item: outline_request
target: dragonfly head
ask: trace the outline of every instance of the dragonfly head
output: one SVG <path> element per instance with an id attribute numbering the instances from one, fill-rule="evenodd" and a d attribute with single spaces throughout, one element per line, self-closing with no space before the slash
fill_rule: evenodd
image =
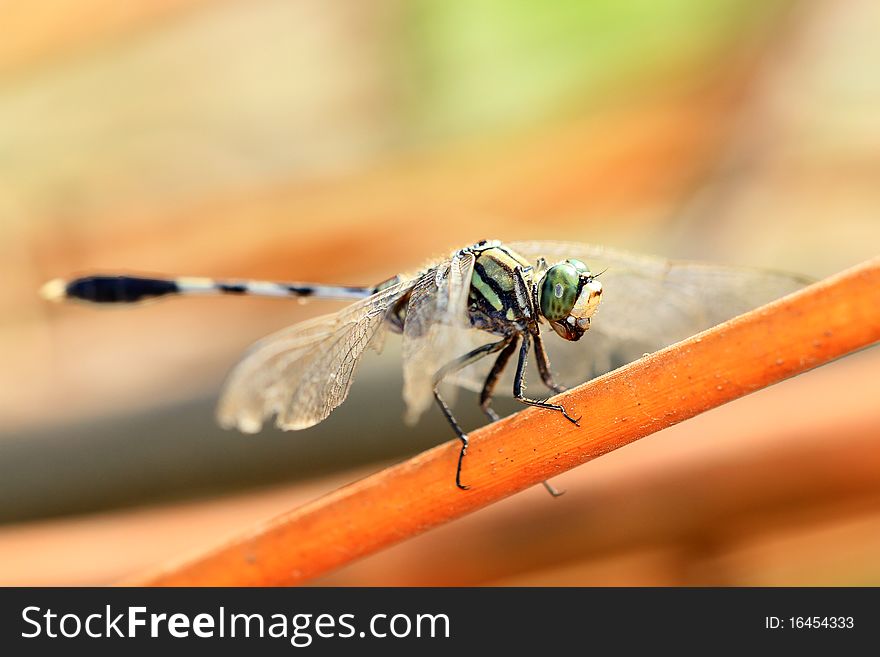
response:
<path id="1" fill-rule="evenodd" d="M 538 298 L 541 314 L 550 324 L 556 333 L 567 340 L 574 341 L 578 340 L 590 326 L 590 319 L 601 300 L 602 286 L 584 263 L 574 259 L 570 259 L 549 268 L 538 283 Z"/>

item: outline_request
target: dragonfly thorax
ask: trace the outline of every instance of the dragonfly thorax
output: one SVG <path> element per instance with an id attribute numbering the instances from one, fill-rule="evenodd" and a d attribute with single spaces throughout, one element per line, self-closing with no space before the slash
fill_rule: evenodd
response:
<path id="1" fill-rule="evenodd" d="M 501 334 L 511 333 L 515 326 L 520 330 L 533 320 L 536 313 L 532 303 L 533 267 L 523 256 L 497 242 L 486 242 L 471 247 L 475 257 L 469 293 L 469 311 L 471 324 L 479 329 Z"/>

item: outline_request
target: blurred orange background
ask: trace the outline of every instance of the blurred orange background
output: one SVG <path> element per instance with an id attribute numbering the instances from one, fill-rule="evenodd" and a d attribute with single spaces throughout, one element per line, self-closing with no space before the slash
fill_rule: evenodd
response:
<path id="1" fill-rule="evenodd" d="M 869 0 L 813 1 L 647 0 L 542 3 L 535 0 L 205 1 L 7 1 L 0 8 L 0 382 L 0 584 L 108 584 L 209 546 L 264 519 L 451 437 L 440 413 L 429 413 L 415 429 L 403 425 L 399 358 L 394 345 L 363 363 L 349 400 L 321 425 L 305 432 L 243 436 L 216 428 L 212 409 L 225 373 L 252 341 L 275 329 L 340 306 L 240 298 L 176 300 L 123 311 L 46 304 L 35 293 L 47 279 L 98 270 L 371 284 L 480 238 L 589 241 L 669 256 L 787 269 L 821 278 L 876 254 L 880 236 L 880 80 L 869 64 L 880 60 L 880 6 Z M 778 585 L 880 584 L 880 353 L 876 347 L 767 389 L 627 447 L 553 480 L 569 494 L 556 501 L 536 488 L 321 578 L 323 584 Z M 471 399 L 462 394 L 456 411 L 469 427 L 482 421 Z"/>

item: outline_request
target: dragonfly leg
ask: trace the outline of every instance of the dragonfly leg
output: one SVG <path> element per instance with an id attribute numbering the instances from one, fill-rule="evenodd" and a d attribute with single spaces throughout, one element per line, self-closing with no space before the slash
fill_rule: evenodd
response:
<path id="1" fill-rule="evenodd" d="M 546 490 L 554 497 L 558 497 L 562 496 L 565 492 L 564 490 L 559 490 L 554 487 L 549 481 L 545 480 L 542 483 Z"/>
<path id="2" fill-rule="evenodd" d="M 480 407 L 493 423 L 501 418 L 491 407 L 492 396 L 496 385 L 500 376 L 516 349 L 518 344 L 518 335 L 510 335 L 509 342 L 500 353 L 486 379 L 479 398 Z"/>
<path id="3" fill-rule="evenodd" d="M 535 353 L 539 372 L 543 382 L 551 391 L 557 394 L 564 392 L 567 388 L 556 383 L 553 377 L 548 356 L 540 333 L 534 333 L 535 345 Z"/>
<path id="4" fill-rule="evenodd" d="M 523 340 L 520 350 L 519 359 L 514 381 L 514 397 L 519 401 L 525 404 L 560 412 L 567 419 L 578 426 L 579 418 L 574 418 L 567 413 L 563 406 L 546 402 L 542 400 L 536 400 L 525 397 L 523 393 L 524 386 L 523 385 L 524 375 L 530 343 L 530 338 L 528 333 L 523 333 Z"/>
<path id="5" fill-rule="evenodd" d="M 447 403 L 443 400 L 435 385 L 434 392 L 435 398 L 445 417 L 452 427 L 462 444 L 458 460 L 456 472 L 456 485 L 463 490 L 467 490 L 469 487 L 462 484 L 460 478 L 463 459 L 466 453 L 469 443 L 468 436 L 459 425 Z"/>
<path id="6" fill-rule="evenodd" d="M 561 405 L 550 404 L 546 402 L 526 398 L 523 394 L 523 382 L 529 344 L 529 334 L 524 334 L 514 384 L 514 395 L 517 400 L 526 404 L 559 411 L 569 420 L 577 425 L 579 419 L 572 418 Z M 565 388 L 558 386 L 554 383 L 550 372 L 548 359 L 544 350 L 540 335 L 535 335 L 536 354 L 538 359 L 538 365 L 542 378 L 547 386 L 556 392 L 562 392 Z M 554 498 L 563 495 L 565 491 L 556 489 L 549 481 L 545 480 L 541 482 L 545 488 Z"/>
<path id="7" fill-rule="evenodd" d="M 511 337 L 506 337 L 499 341 L 482 346 L 449 363 L 441 368 L 434 377 L 433 392 L 438 405 L 460 440 L 462 444 L 459 456 L 456 473 L 456 485 L 464 491 L 469 488 L 462 484 L 460 479 L 463 460 L 468 446 L 468 437 L 456 420 L 448 405 L 439 393 L 439 385 L 445 377 L 477 361 L 486 356 L 504 349 L 510 341 Z"/>

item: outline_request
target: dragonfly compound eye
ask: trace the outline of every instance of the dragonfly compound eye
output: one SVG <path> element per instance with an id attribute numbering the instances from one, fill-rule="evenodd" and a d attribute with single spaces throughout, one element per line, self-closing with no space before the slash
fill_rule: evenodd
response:
<path id="1" fill-rule="evenodd" d="M 575 267 L 579 274 L 583 276 L 590 276 L 591 274 L 589 267 L 583 262 L 579 260 L 575 259 L 567 259 L 565 262 Z"/>
<path id="2" fill-rule="evenodd" d="M 550 321 L 561 321 L 569 315 L 577 300 L 580 283 L 580 275 L 575 265 L 566 262 L 552 266 L 545 275 L 541 285 L 540 294 L 540 307 L 542 315 Z"/>

